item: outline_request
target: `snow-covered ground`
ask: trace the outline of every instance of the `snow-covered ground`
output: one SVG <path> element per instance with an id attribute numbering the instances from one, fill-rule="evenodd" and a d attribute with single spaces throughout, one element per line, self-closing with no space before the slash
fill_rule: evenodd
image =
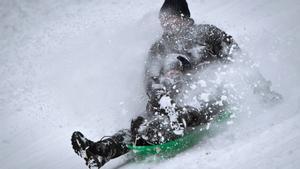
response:
<path id="1" fill-rule="evenodd" d="M 33 0 L 0 0 L 0 165 L 0 169 L 48 169 L 85 168 L 84 162 L 73 152 L 70 143 L 70 136 L 74 130 L 79 130 L 94 141 L 105 135 L 109 135 L 121 128 L 128 127 L 131 119 L 145 110 L 146 98 L 143 88 L 143 74 L 144 62 L 149 46 L 162 34 L 157 16 L 162 0 L 143 1 L 139 0 L 92 0 L 88 1 L 78 0 L 49 0 L 45 1 Z M 233 168 L 295 169 L 300 167 L 300 56 L 300 32 L 300 0 L 243 0 L 188 0 L 192 16 L 197 23 L 209 23 L 214 24 L 232 35 L 240 45 L 260 67 L 262 74 L 273 82 L 273 88 L 284 96 L 284 102 L 274 107 L 265 108 L 254 103 L 249 105 L 248 111 L 240 112 L 233 124 L 229 125 L 227 129 L 169 160 L 146 163 L 131 163 L 121 168 L 173 168 L 206 169 Z M 127 156 L 108 162 L 103 168 L 117 168 L 122 166 Z"/>

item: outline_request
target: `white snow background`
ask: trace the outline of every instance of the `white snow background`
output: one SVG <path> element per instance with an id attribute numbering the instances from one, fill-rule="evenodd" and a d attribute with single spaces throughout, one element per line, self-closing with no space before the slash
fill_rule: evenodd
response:
<path id="1" fill-rule="evenodd" d="M 59 0 L 0 0 L 0 169 L 79 169 L 86 168 L 83 161 L 72 151 L 70 137 L 73 131 L 80 130 L 89 138 L 96 140 L 103 136 L 112 134 L 119 129 L 128 127 L 131 119 L 145 110 L 146 98 L 143 87 L 143 77 L 144 63 L 149 47 L 162 34 L 157 16 L 163 0 L 142 1 L 138 0 Z M 132 163 L 122 166 L 126 160 L 126 156 L 112 161 L 105 165 L 103 169 L 120 168 L 159 169 L 163 168 L 214 169 L 295 169 L 300 167 L 300 61 L 300 32 L 300 1 L 296 0 L 231 0 L 189 0 L 190 11 L 196 23 L 211 23 L 231 34 L 244 51 L 248 53 L 255 62 L 264 76 L 273 82 L 273 89 L 284 95 L 284 102 L 274 107 L 265 108 L 252 102 L 253 98 L 249 95 L 249 111 L 241 112 L 236 119 L 225 131 L 210 138 L 168 160 L 156 162 Z"/>

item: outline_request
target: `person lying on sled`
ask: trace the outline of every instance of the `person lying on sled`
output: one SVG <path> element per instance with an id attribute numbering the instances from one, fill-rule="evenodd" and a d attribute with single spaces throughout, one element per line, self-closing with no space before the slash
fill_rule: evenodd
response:
<path id="1" fill-rule="evenodd" d="M 239 51 L 239 47 L 232 37 L 213 25 L 206 24 L 196 25 L 190 15 L 187 2 L 184 0 L 165 0 L 159 14 L 159 18 L 163 29 L 163 36 L 151 46 L 146 64 L 145 76 L 146 90 L 149 99 L 146 110 L 146 115 L 138 117 L 132 121 L 130 129 L 123 129 L 116 133 L 110 137 L 106 137 L 96 142 L 94 142 L 86 138 L 79 132 L 74 132 L 71 139 L 74 151 L 85 160 L 89 168 L 93 167 L 100 168 L 110 160 L 125 154 L 130 151 L 126 145 L 139 145 L 137 146 L 162 144 L 180 137 L 184 136 L 186 129 L 208 123 L 217 114 L 224 111 L 226 104 L 222 105 L 217 104 L 214 100 L 209 101 L 201 110 L 191 106 L 183 106 L 175 102 L 177 95 L 181 92 L 182 86 L 190 82 L 185 78 L 187 74 L 192 74 L 202 70 L 205 65 L 211 64 L 217 62 L 226 64 L 230 63 L 234 52 Z M 276 99 L 280 99 L 280 95 L 270 90 L 270 86 L 264 78 L 261 78 L 262 90 L 257 90 Z"/>

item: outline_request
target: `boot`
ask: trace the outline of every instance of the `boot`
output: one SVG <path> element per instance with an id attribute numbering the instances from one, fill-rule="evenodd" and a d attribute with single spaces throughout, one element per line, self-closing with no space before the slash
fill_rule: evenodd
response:
<path id="1" fill-rule="evenodd" d="M 71 139 L 74 151 L 77 154 L 81 157 L 86 161 L 86 165 L 90 168 L 100 168 L 111 159 L 118 157 L 128 152 L 129 151 L 127 147 L 128 141 L 131 141 L 131 137 L 130 133 L 126 130 L 122 130 L 118 132 L 118 133 L 111 137 L 106 137 L 108 138 L 95 142 L 91 141 L 84 137 L 82 133 L 78 132 L 74 132 Z"/>

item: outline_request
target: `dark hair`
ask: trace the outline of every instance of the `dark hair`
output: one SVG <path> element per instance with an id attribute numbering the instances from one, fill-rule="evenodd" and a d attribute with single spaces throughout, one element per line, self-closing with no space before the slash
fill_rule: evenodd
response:
<path id="1" fill-rule="evenodd" d="M 190 12 L 186 0 L 165 0 L 164 4 L 163 5 L 160 10 L 160 17 L 162 17 L 164 15 L 174 15 L 179 16 L 185 18 L 190 18 Z"/>

